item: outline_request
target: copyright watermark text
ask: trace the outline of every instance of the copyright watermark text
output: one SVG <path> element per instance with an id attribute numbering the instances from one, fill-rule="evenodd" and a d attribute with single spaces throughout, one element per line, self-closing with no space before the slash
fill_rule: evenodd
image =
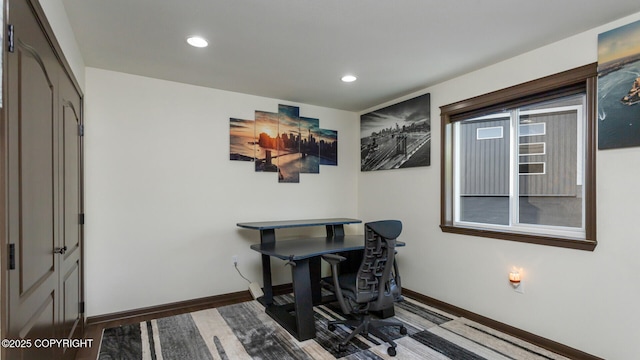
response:
<path id="1" fill-rule="evenodd" d="M 57 339 L 53 338 L 49 339 L 2 339 L 1 344 L 2 348 L 52 348 L 54 347 L 59 348 L 87 348 L 92 346 L 93 339 Z"/>

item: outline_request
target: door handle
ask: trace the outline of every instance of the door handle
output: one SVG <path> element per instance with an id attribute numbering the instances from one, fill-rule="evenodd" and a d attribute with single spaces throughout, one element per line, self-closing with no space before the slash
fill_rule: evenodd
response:
<path id="1" fill-rule="evenodd" d="M 65 254 L 67 249 L 67 246 L 63 246 L 65 247 L 57 248 L 53 251 L 55 252 L 53 253 L 64 254 Z"/>

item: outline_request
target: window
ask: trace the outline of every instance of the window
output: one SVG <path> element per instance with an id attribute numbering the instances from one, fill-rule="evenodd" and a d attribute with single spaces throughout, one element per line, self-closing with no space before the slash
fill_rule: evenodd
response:
<path id="1" fill-rule="evenodd" d="M 595 249 L 595 124 L 596 64 L 586 66 L 478 97 L 441 107 L 442 127 L 442 150 L 441 227 L 443 231 L 478 236 L 587 250 Z"/>
<path id="2" fill-rule="evenodd" d="M 520 163 L 519 166 L 519 174 L 520 176 L 527 175 L 544 175 L 545 173 L 545 163 L 541 162 L 537 163 Z"/>
<path id="3" fill-rule="evenodd" d="M 495 139 L 499 139 L 503 138 L 503 128 L 504 127 L 501 126 L 497 127 L 492 127 L 478 128 L 477 130 L 476 139 L 479 140 Z"/>
<path id="4" fill-rule="evenodd" d="M 518 136 L 523 137 L 541 135 L 545 135 L 546 131 L 546 124 L 544 123 L 537 123 L 533 124 L 521 124 L 519 127 L 520 132 Z"/>
<path id="5" fill-rule="evenodd" d="M 519 148 L 519 156 L 536 155 L 544 155 L 546 152 L 546 147 L 544 142 L 539 142 L 541 143 L 520 143 Z"/>

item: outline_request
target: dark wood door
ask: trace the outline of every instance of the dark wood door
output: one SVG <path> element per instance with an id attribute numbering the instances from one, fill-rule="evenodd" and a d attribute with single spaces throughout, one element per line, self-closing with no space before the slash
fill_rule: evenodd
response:
<path id="1" fill-rule="evenodd" d="M 66 339 L 82 337 L 83 317 L 81 310 L 82 260 L 82 233 L 79 218 L 81 211 L 81 141 L 77 130 L 81 120 L 81 98 L 68 77 L 29 1 L 25 0 L 8 0 L 8 24 L 13 25 L 14 49 L 7 53 L 5 146 L 7 199 L 5 211 L 8 242 L 13 249 L 14 265 L 8 272 L 8 328 L 4 338 L 25 339 L 32 345 L 21 349 L 7 349 L 8 358 L 41 359 L 73 358 L 76 350 L 69 347 L 51 346 L 37 347 L 35 341 L 39 339 Z"/>

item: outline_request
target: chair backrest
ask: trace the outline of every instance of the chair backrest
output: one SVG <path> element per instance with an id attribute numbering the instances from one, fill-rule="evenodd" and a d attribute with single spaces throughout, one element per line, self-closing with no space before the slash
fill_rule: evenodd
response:
<path id="1" fill-rule="evenodd" d="M 381 220 L 383 221 L 370 222 L 365 224 L 365 245 L 362 262 L 357 273 L 356 279 L 357 283 L 356 302 L 361 304 L 365 303 L 369 303 L 369 310 L 375 311 L 384 309 L 392 305 L 394 300 L 394 295 L 391 291 L 389 282 L 392 272 L 394 260 L 396 240 L 402 230 L 402 223 L 397 220 Z"/>

